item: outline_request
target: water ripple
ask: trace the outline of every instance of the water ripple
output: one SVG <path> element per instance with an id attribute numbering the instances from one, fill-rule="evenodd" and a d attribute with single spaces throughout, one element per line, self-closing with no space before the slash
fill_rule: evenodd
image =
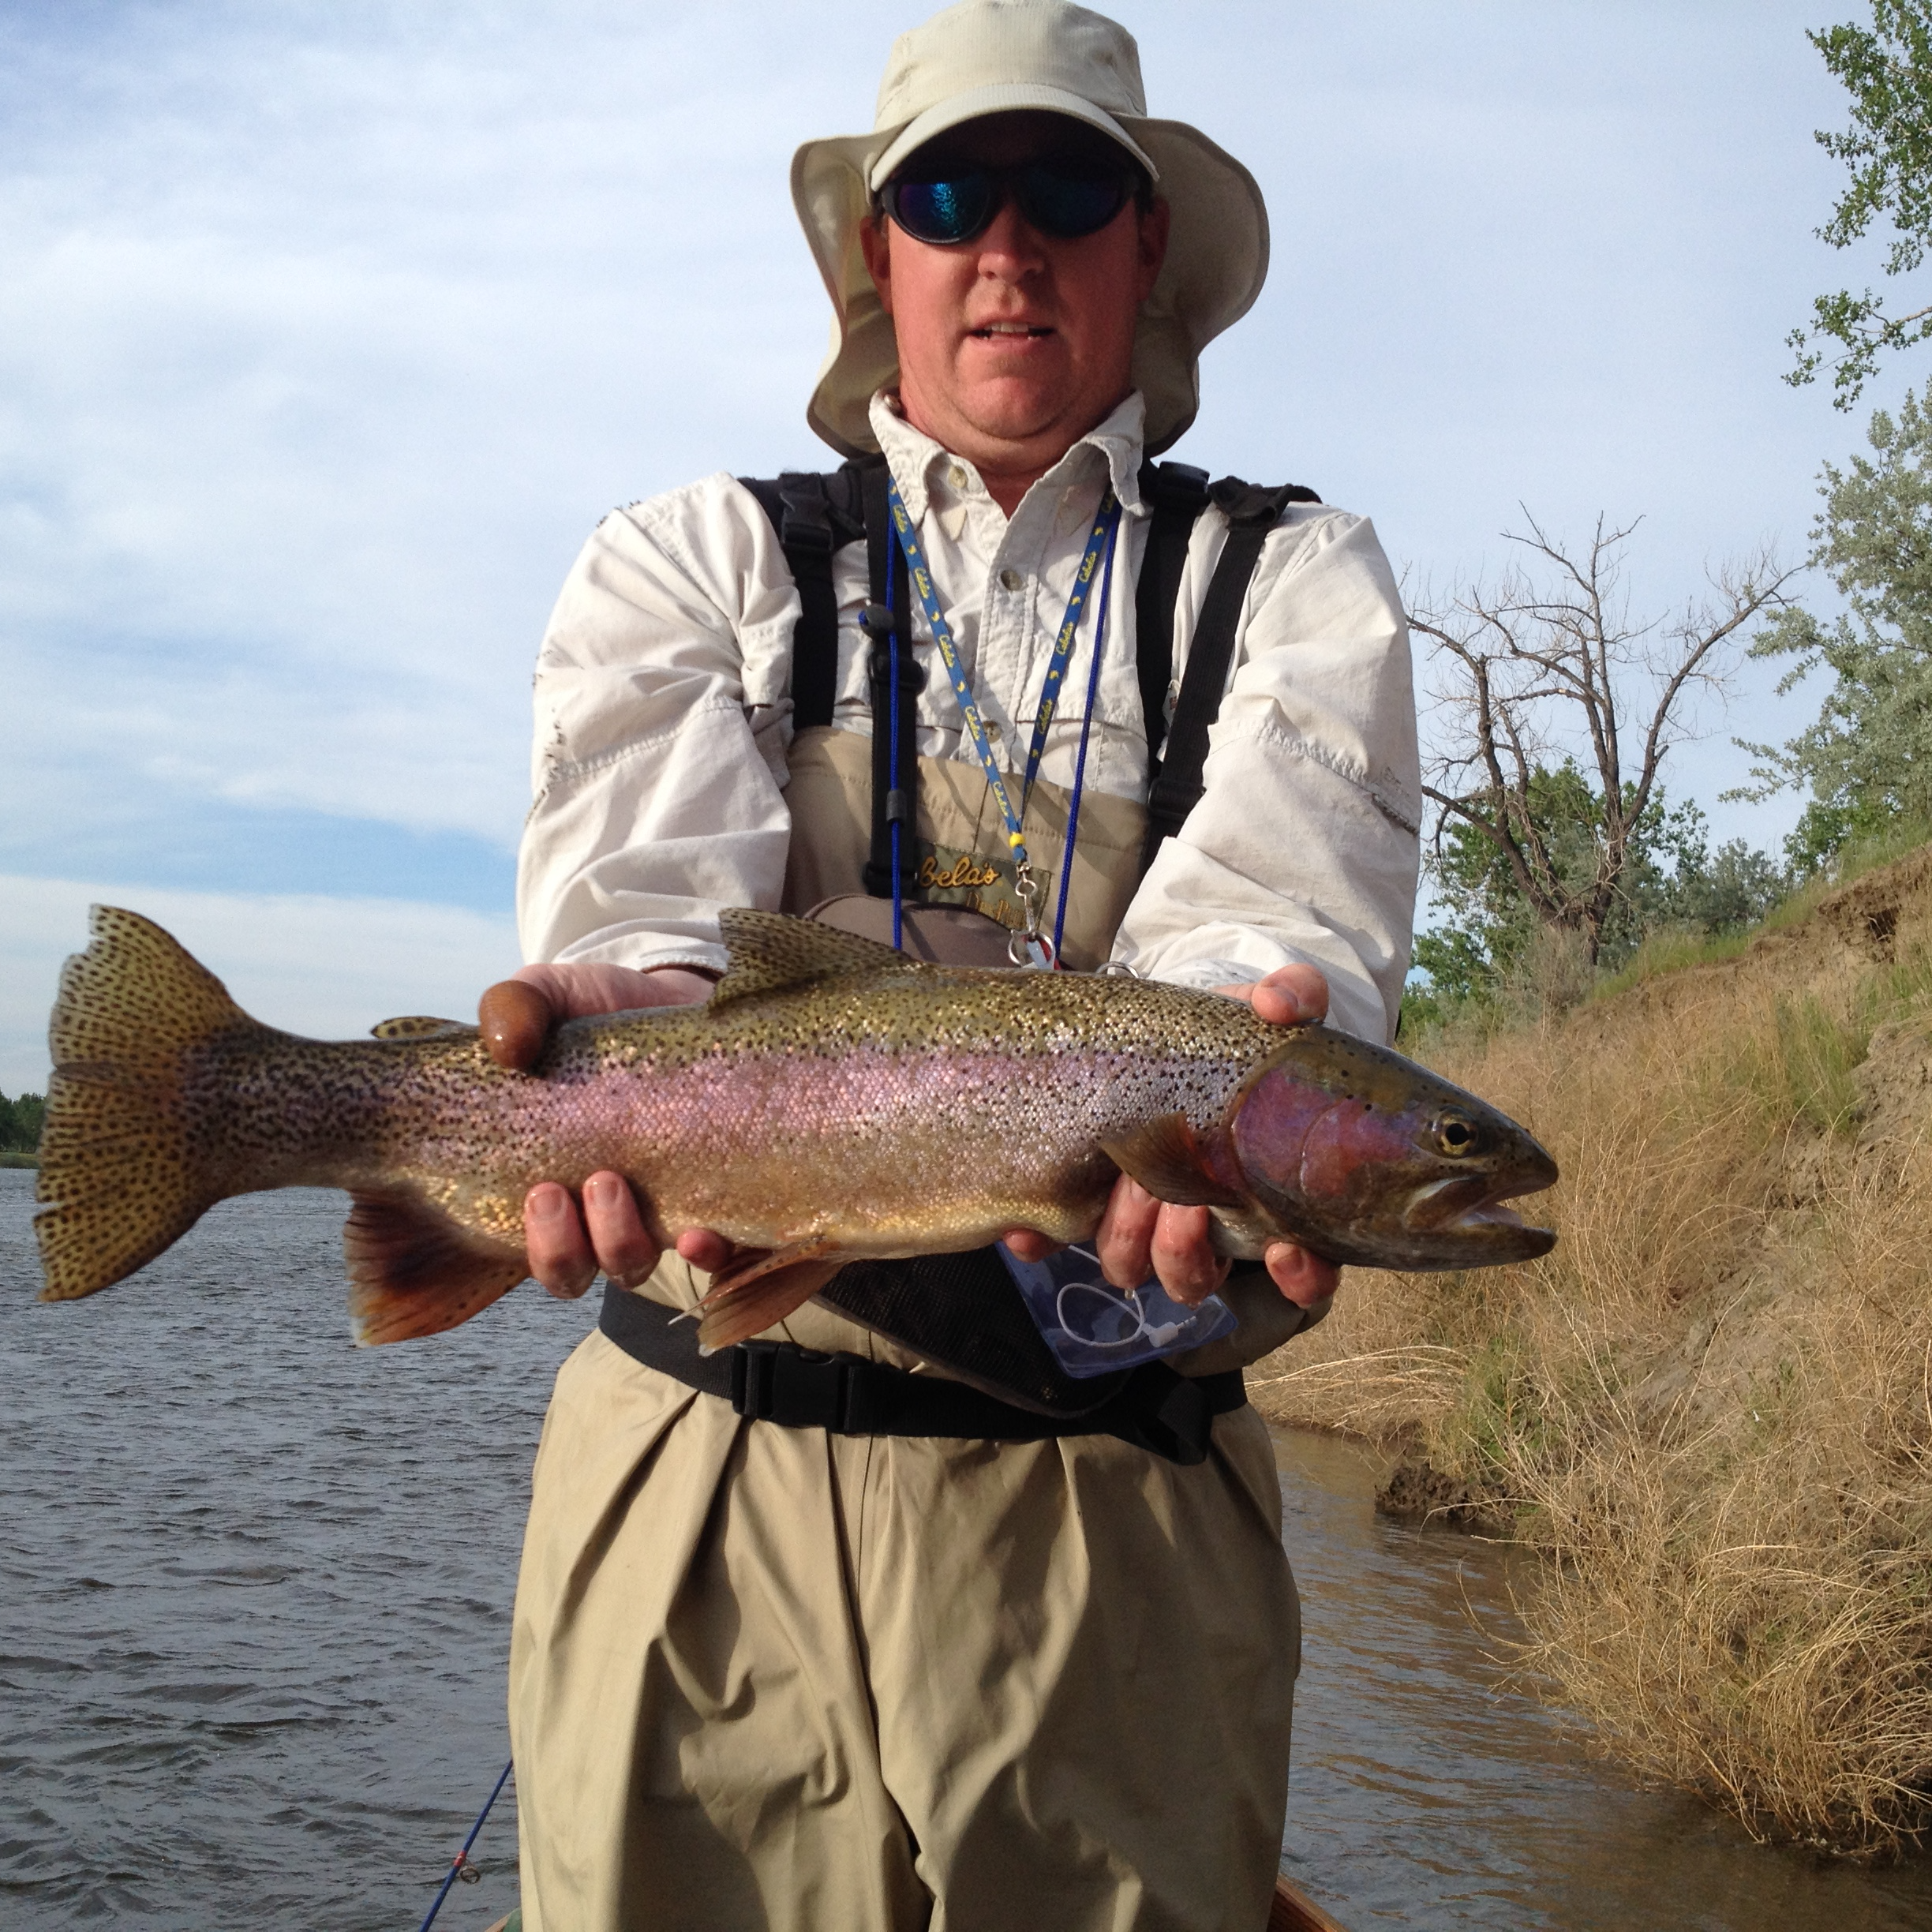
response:
<path id="1" fill-rule="evenodd" d="M 451 1335 L 395 1350 L 358 1350 L 349 1346 L 339 1249 L 343 1196 L 301 1190 L 226 1204 L 138 1279 L 83 1304 L 39 1305 L 30 1230 L 32 1173 L 0 1170 L 0 1455 L 9 1474 L 0 1556 L 0 1915 L 9 1932 L 93 1924 L 212 1932 L 282 1923 L 335 1932 L 417 1923 L 508 1751 L 503 1694 L 509 1613 L 531 1458 L 554 1370 L 593 1316 L 526 1290 Z M 474 1932 L 515 1902 L 515 1795 L 506 1792 L 480 1844 L 484 1883 L 459 1889 L 438 1924 Z"/>

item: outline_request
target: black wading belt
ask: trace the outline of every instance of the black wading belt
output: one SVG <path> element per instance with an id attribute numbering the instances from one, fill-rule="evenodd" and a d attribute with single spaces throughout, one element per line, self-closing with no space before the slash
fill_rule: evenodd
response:
<path id="1" fill-rule="evenodd" d="M 848 1435 L 934 1436 L 1009 1442 L 1037 1441 L 1066 1435 L 1110 1434 L 1181 1466 L 1204 1462 L 1215 1416 L 1241 1408 L 1247 1401 L 1240 1370 L 1190 1379 L 1155 1361 L 1125 1374 L 1111 1398 L 1077 1418 L 1043 1416 L 942 1376 L 914 1374 L 848 1354 L 824 1354 L 781 1343 L 755 1340 L 702 1357 L 695 1323 L 664 1305 L 614 1286 L 607 1286 L 600 1317 L 602 1333 L 635 1359 L 730 1404 L 739 1415 L 794 1428 L 818 1428 Z"/>
<path id="2" fill-rule="evenodd" d="M 1209 486 L 1205 471 L 1170 462 L 1144 464 L 1138 481 L 1152 513 L 1136 601 L 1137 663 L 1152 783 L 1143 871 L 1201 796 L 1208 731 L 1225 688 L 1244 597 L 1265 538 L 1287 502 L 1320 500 L 1297 485 L 1265 490 L 1231 477 Z M 1058 1365 L 997 1253 L 987 1249 L 965 1254 L 856 1264 L 841 1271 L 817 1298 L 978 1386 L 964 1392 L 1026 1420 L 1027 1435 L 1009 1436 L 998 1428 L 921 1428 L 907 1432 L 1028 1440 L 1056 1432 L 1107 1432 L 1141 1439 L 1102 1418 L 1122 1402 L 1143 1402 L 1150 1387 L 1184 1380 L 1159 1363 L 1091 1378 L 1070 1377 Z M 800 590 L 802 610 L 793 640 L 794 729 L 831 724 L 837 689 L 839 614 L 831 575 L 833 552 L 852 541 L 867 541 L 871 600 L 884 604 L 889 540 L 885 459 L 872 455 L 823 475 L 790 472 L 773 481 L 744 480 L 771 521 Z M 913 658 L 903 560 L 889 600 L 896 620 L 886 635 L 867 625 L 873 717 L 873 834 L 864 886 L 875 897 L 891 895 L 890 823 L 915 824 L 915 696 L 923 678 Z M 1211 500 L 1230 518 L 1230 528 L 1197 620 L 1170 728 L 1166 725 L 1176 605 L 1193 525 Z M 892 651 L 900 653 L 900 788 L 889 787 L 889 673 Z M 901 855 L 904 896 L 915 898 L 913 840 L 904 838 Z M 667 1361 L 639 1357 L 696 1386 L 709 1386 Z M 874 1375 L 897 1375 L 876 1365 L 859 1365 Z"/>

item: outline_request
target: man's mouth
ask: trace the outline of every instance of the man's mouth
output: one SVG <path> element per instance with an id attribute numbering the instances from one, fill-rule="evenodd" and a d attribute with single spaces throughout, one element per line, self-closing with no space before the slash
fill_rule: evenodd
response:
<path id="1" fill-rule="evenodd" d="M 1043 338 L 1054 332 L 1050 328 L 1018 323 L 993 323 L 968 331 L 969 334 L 979 339 L 998 339 Z"/>

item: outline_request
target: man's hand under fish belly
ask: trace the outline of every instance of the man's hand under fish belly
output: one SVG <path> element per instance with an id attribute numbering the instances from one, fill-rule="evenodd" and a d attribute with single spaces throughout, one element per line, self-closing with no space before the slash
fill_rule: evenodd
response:
<path id="1" fill-rule="evenodd" d="M 713 980 L 695 969 L 668 967 L 649 971 L 604 964 L 526 966 L 483 994 L 478 1017 L 491 1056 L 503 1066 L 522 1069 L 538 1058 L 552 1027 L 560 1020 L 655 1006 L 700 1003 L 709 996 Z M 645 1227 L 634 1193 L 623 1176 L 605 1170 L 587 1178 L 581 1204 L 557 1183 L 539 1183 L 525 1197 L 524 1230 L 531 1273 L 553 1295 L 568 1299 L 585 1294 L 600 1269 L 623 1286 L 635 1286 L 656 1268 L 661 1252 Z M 1210 1245 L 1210 1210 L 1162 1202 L 1127 1175 L 1117 1181 L 1096 1235 L 1096 1251 L 1110 1282 L 1129 1288 L 1154 1272 L 1170 1296 L 1192 1305 L 1220 1286 L 1230 1265 Z M 1282 1026 L 1323 1018 L 1328 1005 L 1327 981 L 1316 968 L 1298 964 L 1279 968 L 1260 981 L 1219 990 L 1250 1005 L 1259 1019 Z M 1335 1292 L 1340 1271 L 1335 1264 L 1285 1240 L 1267 1248 L 1264 1264 L 1286 1298 L 1304 1308 L 1313 1306 Z M 710 1230 L 688 1229 L 677 1237 L 676 1252 L 706 1273 L 719 1272 L 735 1252 L 732 1244 Z M 1020 1259 L 1040 1260 L 1060 1245 L 1033 1230 L 1014 1229 L 1005 1238 Z"/>

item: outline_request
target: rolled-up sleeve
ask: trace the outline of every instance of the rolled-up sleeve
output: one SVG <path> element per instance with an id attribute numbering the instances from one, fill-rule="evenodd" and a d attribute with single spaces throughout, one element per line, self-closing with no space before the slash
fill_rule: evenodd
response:
<path id="1" fill-rule="evenodd" d="M 1228 691 L 1211 733 L 1204 795 L 1177 836 L 1165 841 L 1131 905 L 1115 954 L 1137 971 L 1171 983 L 1206 986 L 1250 980 L 1287 963 L 1311 963 L 1327 976 L 1333 1024 L 1368 1039 L 1392 1038 L 1410 957 L 1418 865 L 1421 790 L 1409 640 L 1396 584 L 1369 522 L 1339 511 L 1296 507 L 1270 536 L 1249 588 Z"/>
<path id="2" fill-rule="evenodd" d="M 777 906 L 792 825 L 784 797 L 790 644 L 799 601 L 767 521 L 748 492 L 724 475 L 610 515 L 592 535 L 565 583 L 540 651 L 534 684 L 534 798 L 519 859 L 518 909 L 522 947 L 528 960 L 605 961 L 642 968 L 683 963 L 723 969 L 717 914 L 725 905 Z"/>

